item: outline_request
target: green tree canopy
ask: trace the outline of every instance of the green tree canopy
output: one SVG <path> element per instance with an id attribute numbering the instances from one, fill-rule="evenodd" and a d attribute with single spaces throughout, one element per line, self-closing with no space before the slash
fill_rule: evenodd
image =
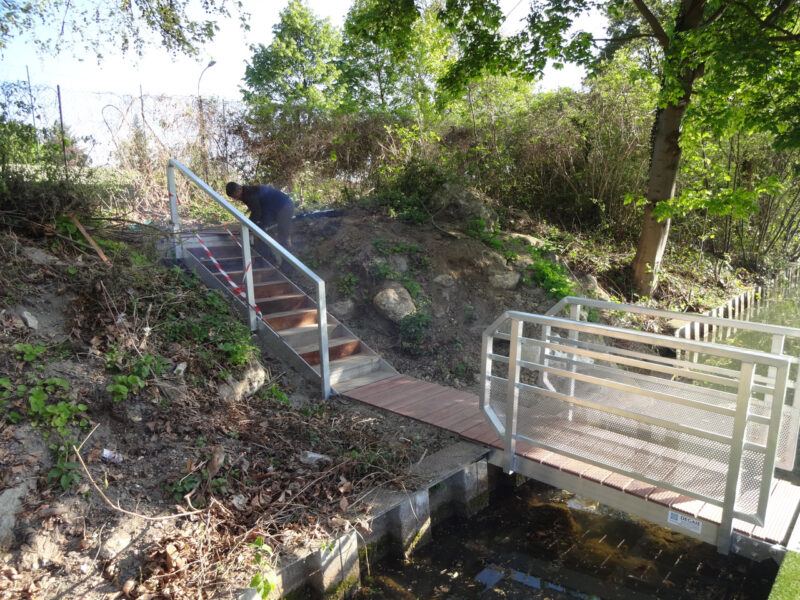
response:
<path id="1" fill-rule="evenodd" d="M 69 0 L 4 0 L 0 8 L 0 50 L 5 49 L 12 38 L 28 34 L 37 48 L 46 53 L 55 54 L 65 50 L 80 48 L 94 52 L 100 59 L 105 48 L 121 49 L 124 53 L 132 50 L 140 55 L 154 33 L 164 48 L 174 54 L 196 55 L 201 45 L 213 38 L 219 27 L 213 17 L 229 18 L 231 5 L 241 13 L 242 0 L 202 0 L 202 17 L 196 19 L 192 14 L 192 0 L 95 0 L 80 2 Z M 242 24 L 246 26 L 242 13 Z"/>
<path id="2" fill-rule="evenodd" d="M 313 120 L 315 115 L 328 113 L 341 103 L 342 93 L 339 83 L 339 71 L 336 64 L 341 43 L 341 35 L 328 19 L 317 18 L 303 0 L 291 0 L 280 14 L 280 20 L 273 28 L 274 40 L 267 46 L 261 44 L 253 48 L 253 56 L 246 68 L 244 80 L 246 87 L 243 93 L 246 102 L 257 109 L 296 115 L 302 121 Z"/>

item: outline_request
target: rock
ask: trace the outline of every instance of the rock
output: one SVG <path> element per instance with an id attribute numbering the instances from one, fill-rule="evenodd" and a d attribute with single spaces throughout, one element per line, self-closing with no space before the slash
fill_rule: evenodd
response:
<path id="1" fill-rule="evenodd" d="M 431 210 L 435 217 L 443 215 L 455 222 L 465 223 L 473 219 L 480 219 L 484 221 L 487 227 L 491 228 L 498 220 L 496 212 L 491 208 L 491 202 L 489 198 L 473 190 L 468 189 L 456 183 L 451 182 L 443 185 L 431 198 Z"/>
<path id="2" fill-rule="evenodd" d="M 27 311 L 23 311 L 21 315 L 22 319 L 26 326 L 33 330 L 39 330 L 39 321 L 34 315 Z"/>
<path id="3" fill-rule="evenodd" d="M 26 480 L 18 486 L 11 488 L 7 488 L 0 493 L 0 552 L 6 551 L 12 544 L 14 540 L 14 527 L 16 523 L 16 516 L 23 508 L 22 502 L 33 486 L 33 481 Z"/>
<path id="4" fill-rule="evenodd" d="M 503 236 L 506 240 L 518 240 L 518 244 L 522 247 L 527 246 L 539 247 L 543 246 L 547 243 L 543 240 L 534 236 L 529 235 L 520 233 L 510 233 Z"/>
<path id="5" fill-rule="evenodd" d="M 37 530 L 32 530 L 30 533 L 29 541 L 21 546 L 21 564 L 27 568 L 35 570 L 53 564 L 59 565 L 63 563 L 63 559 L 62 548 L 65 541 L 57 528 L 51 531 Z"/>
<path id="6" fill-rule="evenodd" d="M 242 376 L 241 380 L 236 380 L 232 376 L 228 376 L 225 383 L 219 386 L 219 394 L 222 399 L 229 402 L 238 402 L 253 395 L 263 386 L 266 381 L 267 377 L 266 371 L 260 363 L 254 362 L 248 368 Z"/>
<path id="7" fill-rule="evenodd" d="M 393 322 L 398 323 L 405 317 L 416 312 L 416 307 L 414 302 L 407 290 L 403 287 L 399 285 L 395 285 L 382 290 L 373 298 L 373 303 L 380 313 Z"/>
<path id="8" fill-rule="evenodd" d="M 318 463 L 329 463 L 333 460 L 329 456 L 308 451 L 303 451 L 301 454 L 299 459 L 301 463 L 308 465 L 315 465 Z"/>
<path id="9" fill-rule="evenodd" d="M 127 532 L 121 531 L 114 534 L 107 540 L 103 544 L 99 551 L 99 557 L 103 560 L 113 560 L 131 544 L 132 538 Z"/>
<path id="10" fill-rule="evenodd" d="M 448 274 L 442 274 L 435 277 L 433 281 L 437 284 L 443 287 L 448 288 L 455 286 L 456 282 L 455 278 Z"/>
<path id="11" fill-rule="evenodd" d="M 497 273 L 490 276 L 489 280 L 492 287 L 498 289 L 510 290 L 515 288 L 521 279 L 520 273 L 516 271 L 507 271 L 505 272 Z"/>
<path id="12" fill-rule="evenodd" d="M 355 309 L 355 303 L 353 299 L 348 298 L 331 304 L 329 307 L 330 311 L 335 315 L 341 318 L 345 318 L 351 316 Z"/>
<path id="13" fill-rule="evenodd" d="M 578 277 L 578 281 L 586 296 L 589 297 L 593 297 L 605 301 L 610 301 L 611 297 L 599 284 L 596 278 L 590 274 L 583 274 Z"/>
<path id="14" fill-rule="evenodd" d="M 53 264 L 59 264 L 61 261 L 47 252 L 35 247 L 22 247 L 22 254 L 32 262 L 37 265 L 41 265 L 41 266 Z"/>
<path id="15" fill-rule="evenodd" d="M 400 274 L 408 272 L 409 266 L 407 258 L 403 256 L 399 255 L 392 255 L 387 258 L 387 262 L 392 271 L 397 274 Z"/>
<path id="16" fill-rule="evenodd" d="M 178 364 L 174 370 L 174 374 L 179 377 L 183 376 L 184 373 L 187 367 L 188 366 L 186 362 L 182 362 Z"/>

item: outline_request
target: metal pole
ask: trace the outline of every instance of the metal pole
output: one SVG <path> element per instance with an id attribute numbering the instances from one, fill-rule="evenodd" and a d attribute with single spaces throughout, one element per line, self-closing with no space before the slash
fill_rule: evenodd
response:
<path id="1" fill-rule="evenodd" d="M 183 251 L 182 242 L 180 234 L 180 223 L 177 200 L 177 196 L 175 180 L 174 168 L 170 160 L 167 165 L 167 174 L 168 188 L 172 226 L 172 232 L 175 256 L 176 260 L 183 260 Z"/>
<path id="2" fill-rule="evenodd" d="M 27 78 L 28 88 L 30 99 L 30 106 L 32 123 L 34 131 L 36 143 L 37 155 L 38 156 L 40 150 L 38 136 L 38 132 L 36 124 L 34 98 L 32 93 L 32 89 L 30 77 L 29 70 L 28 66 L 26 64 L 26 72 Z"/>
<path id="3" fill-rule="evenodd" d="M 519 391 L 517 384 L 520 373 L 519 361 L 521 352 L 522 320 L 511 319 L 510 336 L 509 361 L 507 387 L 507 399 L 504 448 L 504 466 L 506 471 L 509 475 L 514 472 L 519 396 Z"/>
<path id="4" fill-rule="evenodd" d="M 243 225 L 241 227 L 241 239 L 243 254 L 243 268 L 246 272 L 245 278 L 246 294 L 247 301 L 249 308 L 249 322 L 251 332 L 256 332 L 258 325 L 258 316 L 256 312 L 252 307 L 256 305 L 254 290 L 252 260 L 250 242 L 249 228 Z"/>
<path id="5" fill-rule="evenodd" d="M 330 379 L 330 373 L 328 341 L 327 311 L 326 302 L 325 281 L 320 280 L 317 284 L 318 323 L 319 331 L 319 343 L 320 363 L 321 389 L 323 398 L 326 402 L 329 399 L 331 386 Z"/>
<path id="6" fill-rule="evenodd" d="M 146 148 L 146 136 L 145 117 L 144 106 L 142 85 L 140 83 L 140 106 L 142 125 L 142 133 L 145 144 Z"/>
<path id="7" fill-rule="evenodd" d="M 735 508 L 739 483 L 745 433 L 755 367 L 754 363 L 743 363 L 741 367 L 737 399 L 737 403 L 732 435 L 726 485 L 723 500 L 723 510 L 717 543 L 718 551 L 722 554 L 729 554 L 730 548 Z"/>
<path id="8" fill-rule="evenodd" d="M 65 172 L 65 176 L 68 176 L 67 167 L 67 161 L 66 148 L 64 127 L 62 107 L 62 103 L 60 89 L 60 85 L 57 85 L 57 93 L 59 109 L 60 122 L 61 138 L 62 150 L 64 162 Z"/>

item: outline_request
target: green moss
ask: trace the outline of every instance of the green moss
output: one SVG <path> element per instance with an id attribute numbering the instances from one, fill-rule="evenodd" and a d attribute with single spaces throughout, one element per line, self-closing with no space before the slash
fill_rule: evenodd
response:
<path id="1" fill-rule="evenodd" d="M 283 600 L 304 600 L 310 597 L 314 597 L 314 593 L 312 588 L 308 585 L 304 585 L 295 589 L 283 596 Z"/>
<path id="2" fill-rule="evenodd" d="M 769 600 L 793 600 L 800 597 L 800 554 L 793 552 L 787 552 L 782 563 L 769 597 Z"/>
<path id="3" fill-rule="evenodd" d="M 352 595 L 354 589 L 358 587 L 360 583 L 360 579 L 358 575 L 352 575 L 346 578 L 337 585 L 330 588 L 324 593 L 324 598 L 327 600 L 342 600 Z"/>

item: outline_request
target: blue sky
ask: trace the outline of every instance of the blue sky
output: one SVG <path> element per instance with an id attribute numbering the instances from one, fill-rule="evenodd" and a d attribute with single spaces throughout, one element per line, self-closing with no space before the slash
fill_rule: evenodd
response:
<path id="1" fill-rule="evenodd" d="M 203 96 L 236 101 L 241 100 L 240 88 L 246 64 L 251 56 L 250 46 L 257 43 L 270 44 L 272 29 L 288 0 L 245 0 L 245 9 L 251 14 L 249 31 L 244 33 L 235 17 L 221 23 L 214 41 L 203 48 L 198 58 L 174 57 L 156 45 L 148 48 L 142 57 L 108 52 L 100 65 L 93 54 L 76 55 L 68 51 L 55 57 L 39 55 L 26 36 L 14 38 L 0 58 L 0 81 L 25 81 L 28 67 L 32 86 L 61 86 L 65 122 L 79 135 L 91 135 L 105 145 L 92 153 L 94 164 L 103 164 L 109 155 L 107 127 L 101 114 L 103 107 L 109 104 L 121 107 L 131 97 L 138 97 L 141 91 L 146 96 L 161 95 L 196 97 L 198 90 L 198 79 L 203 72 L 199 90 Z M 306 0 L 317 17 L 328 18 L 334 25 L 341 26 L 353 0 Z M 545 90 L 563 86 L 578 87 L 583 75 L 583 69 L 568 67 L 561 71 L 549 71 L 539 86 Z M 507 19 L 503 30 L 512 34 L 527 14 L 528 0 L 500 0 Z M 54 89 L 44 91 L 36 100 L 50 106 L 49 113 L 42 119 L 54 121 L 53 107 L 57 107 Z M 598 26 L 588 18 L 583 27 Z M 202 72 L 212 58 L 217 64 Z"/>
<path id="2" fill-rule="evenodd" d="M 137 95 L 141 84 L 144 94 L 197 95 L 198 77 L 211 59 L 217 63 L 203 74 L 200 89 L 202 94 L 238 100 L 241 96 L 238 91 L 247 61 L 251 56 L 250 45 L 256 43 L 268 44 L 272 36 L 272 29 L 285 5 L 286 0 L 252 0 L 244 3 L 251 15 L 249 32 L 243 32 L 235 18 L 222 23 L 214 41 L 203 49 L 198 58 L 174 57 L 157 47 L 149 48 L 141 58 L 110 52 L 99 66 L 93 55 L 74 56 L 68 52 L 56 57 L 43 57 L 37 54 L 28 38 L 20 37 L 13 40 L 0 59 L 0 81 L 24 81 L 29 67 L 32 85 L 61 85 L 62 91 L 87 91 Z M 330 19 L 333 24 L 341 26 L 352 0 L 308 0 L 309 5 L 317 16 Z M 501 0 L 501 5 L 507 15 L 506 27 L 509 32 L 520 26 L 520 21 L 527 13 L 527 0 Z M 545 90 L 562 85 L 578 86 L 583 72 L 579 69 L 566 69 L 560 72 L 551 72 L 542 84 Z"/>

